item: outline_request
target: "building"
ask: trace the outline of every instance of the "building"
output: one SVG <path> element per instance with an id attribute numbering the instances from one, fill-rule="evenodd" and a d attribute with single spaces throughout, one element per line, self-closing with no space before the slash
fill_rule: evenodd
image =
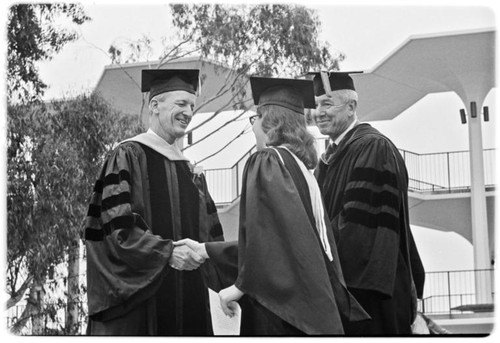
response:
<path id="1" fill-rule="evenodd" d="M 428 94 L 446 92 L 456 92 L 465 107 L 456 109 L 464 125 L 468 125 L 469 137 L 469 150 L 465 152 L 450 152 L 422 155 L 403 150 L 410 176 L 410 220 L 412 224 L 445 231 L 455 231 L 474 245 L 474 271 L 428 275 L 428 282 L 445 277 L 444 283 L 437 281 L 436 294 L 425 294 L 421 309 L 451 331 L 459 333 L 490 333 L 493 325 L 493 274 L 496 182 L 495 175 L 495 149 L 483 150 L 481 124 L 489 120 L 489 109 L 482 106 L 486 96 L 495 86 L 495 30 L 488 29 L 411 37 L 369 71 L 353 76 L 360 98 L 358 115 L 362 121 L 391 120 Z M 251 110 L 250 92 L 248 88 L 243 98 L 234 98 L 231 90 L 217 98 L 220 87 L 231 83 L 232 71 L 215 63 L 197 58 L 187 58 L 169 62 L 168 68 L 200 68 L 206 77 L 202 82 L 202 92 L 198 103 L 203 104 L 215 96 L 215 102 L 201 106 L 191 126 L 198 128 L 184 141 L 185 153 L 204 167 L 211 192 L 218 205 L 221 220 L 228 240 L 237 239 L 240 180 L 246 160 L 255 150 L 245 111 Z M 141 115 L 144 111 L 144 99 L 140 91 L 140 69 L 157 67 L 156 62 L 106 67 L 96 89 L 106 99 L 117 109 L 129 115 Z M 199 126 L 213 116 L 214 111 L 218 114 L 215 119 Z M 319 143 L 320 150 L 324 150 L 324 144 Z M 463 277 L 468 282 L 460 282 Z"/>

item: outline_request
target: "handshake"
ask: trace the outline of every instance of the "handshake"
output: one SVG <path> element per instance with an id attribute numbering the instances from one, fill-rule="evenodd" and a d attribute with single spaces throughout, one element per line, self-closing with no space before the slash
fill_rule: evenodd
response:
<path id="1" fill-rule="evenodd" d="M 205 248 L 205 244 L 203 244 L 188 238 L 173 242 L 174 247 L 171 256 L 169 260 L 169 266 L 177 270 L 195 270 L 209 258 Z"/>
<path id="2" fill-rule="evenodd" d="M 200 243 L 191 239 L 188 238 L 173 242 L 174 247 L 169 262 L 169 266 L 177 270 L 195 270 L 209 258 L 206 250 L 205 243 Z M 237 301 L 242 297 L 244 293 L 234 285 L 233 285 L 222 290 L 218 294 L 222 310 L 226 316 L 233 317 L 237 313 L 238 307 Z"/>

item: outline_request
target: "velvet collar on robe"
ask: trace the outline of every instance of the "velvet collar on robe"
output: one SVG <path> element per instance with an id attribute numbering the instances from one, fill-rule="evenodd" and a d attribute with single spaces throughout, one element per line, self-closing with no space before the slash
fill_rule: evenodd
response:
<path id="1" fill-rule="evenodd" d="M 189 159 L 183 155 L 182 151 L 179 149 L 178 144 L 179 140 L 175 140 L 174 144 L 170 144 L 163 139 L 153 131 L 150 129 L 145 133 L 143 133 L 131 138 L 124 140 L 119 144 L 131 141 L 138 142 L 147 146 L 161 154 L 167 158 L 172 161 L 189 161 Z"/>

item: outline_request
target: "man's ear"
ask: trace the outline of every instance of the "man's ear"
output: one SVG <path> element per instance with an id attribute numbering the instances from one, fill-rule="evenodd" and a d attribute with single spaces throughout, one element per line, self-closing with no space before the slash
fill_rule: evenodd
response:
<path id="1" fill-rule="evenodd" d="M 356 113 L 357 107 L 357 101 L 355 100 L 350 100 L 347 105 L 349 109 L 350 115 L 354 115 Z"/>
<path id="2" fill-rule="evenodd" d="M 157 112 L 158 114 L 159 109 L 158 111 L 158 100 L 154 99 L 152 99 L 149 104 L 150 113 L 151 112 L 156 114 Z"/>

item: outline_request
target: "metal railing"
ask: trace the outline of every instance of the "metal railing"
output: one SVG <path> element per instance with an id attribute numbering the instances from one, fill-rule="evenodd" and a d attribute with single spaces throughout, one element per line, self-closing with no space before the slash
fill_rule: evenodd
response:
<path id="1" fill-rule="evenodd" d="M 207 182 L 208 188 L 213 199 L 216 204 L 225 204 L 230 203 L 239 197 L 241 190 L 241 183 L 244 167 L 248 159 L 256 150 L 256 146 L 252 146 L 231 168 L 208 169 L 204 171 Z"/>
<path id="2" fill-rule="evenodd" d="M 462 151 L 435 153 L 419 154 L 400 149 L 400 151 L 405 161 L 409 176 L 409 189 L 418 192 L 445 192 L 449 193 L 470 191 L 471 184 L 470 167 L 470 155 L 469 151 Z M 485 149 L 483 152 L 485 186 L 488 188 L 496 186 L 495 159 L 496 149 Z"/>
<path id="3" fill-rule="evenodd" d="M 400 149 L 401 154 L 405 161 L 409 177 L 409 190 L 415 192 L 438 192 L 443 193 L 466 192 L 470 191 L 471 184 L 470 175 L 470 164 L 469 151 L 463 151 L 436 153 L 419 154 Z M 250 155 L 256 151 L 256 147 L 252 146 L 231 168 L 209 169 L 205 170 L 209 190 L 216 204 L 229 204 L 239 197 L 241 190 L 241 180 L 244 166 Z M 485 181 L 486 188 L 492 188 L 496 186 L 495 157 L 496 149 L 483 149 Z M 323 147 L 322 139 L 318 139 L 318 146 Z M 321 147 L 320 152 L 325 149 Z"/>
<path id="4" fill-rule="evenodd" d="M 424 296 L 418 305 L 420 311 L 427 315 L 443 316 L 451 318 L 455 318 L 473 312 L 493 312 L 493 303 L 490 304 L 478 303 L 476 299 L 476 278 L 485 278 L 493 282 L 494 278 L 494 269 L 484 269 L 482 270 L 445 271 L 439 272 L 427 272 L 425 281 Z M 57 314 L 52 311 L 43 310 L 39 315 L 42 320 L 44 326 L 38 335 L 65 335 L 65 321 L 64 310 L 66 306 L 64 302 L 59 302 L 57 308 Z M 87 305 L 84 301 L 79 303 L 79 317 L 78 330 L 72 334 L 81 335 L 85 334 L 86 326 Z M 18 305 L 9 309 L 6 314 L 7 324 L 7 328 L 10 329 L 16 318 L 20 318 L 26 305 Z M 27 325 L 19 335 L 34 335 L 33 328 L 30 320 Z M 492 299 L 494 294 L 492 291 Z"/>
<path id="5" fill-rule="evenodd" d="M 458 315 L 467 314 L 478 312 L 493 311 L 493 303 L 478 303 L 477 298 L 476 279 L 486 279 L 493 283 L 494 277 L 494 269 L 482 269 L 480 270 L 446 271 L 442 272 L 430 272 L 426 273 L 423 299 L 419 303 L 419 310 L 424 313 L 430 315 L 445 315 L 451 318 Z M 494 295 L 492 290 L 491 296 L 493 299 Z M 495 289 L 492 284 L 490 289 Z"/>

